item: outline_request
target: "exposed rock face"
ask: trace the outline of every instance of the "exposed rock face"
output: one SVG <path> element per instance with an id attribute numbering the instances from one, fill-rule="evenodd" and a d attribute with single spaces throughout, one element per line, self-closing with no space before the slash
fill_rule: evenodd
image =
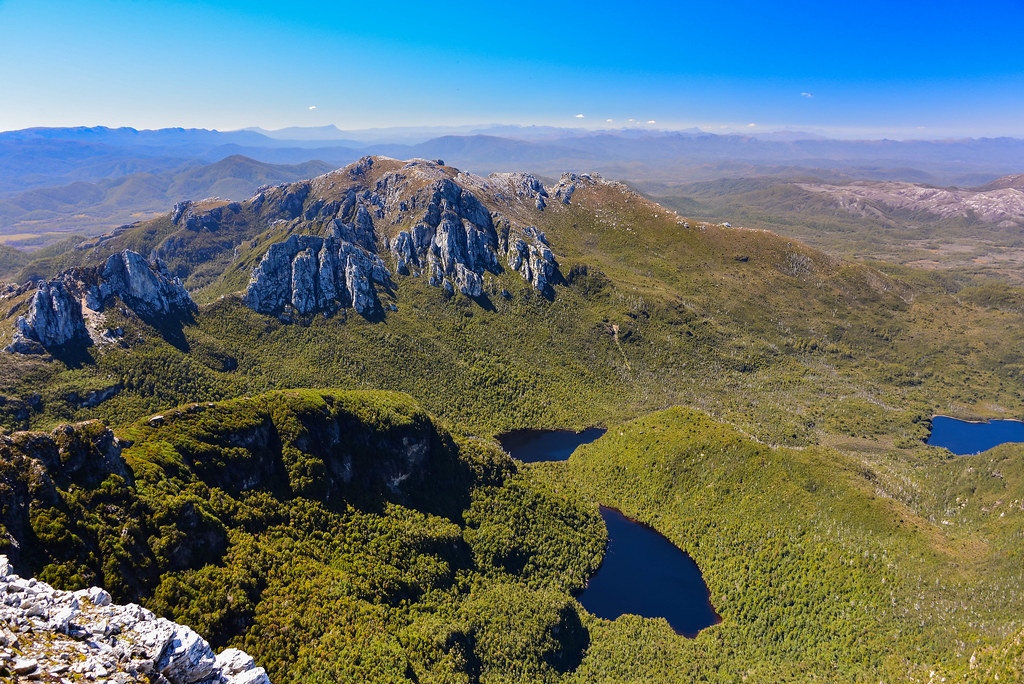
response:
<path id="1" fill-rule="evenodd" d="M 24 579 L 14 574 L 6 556 L 0 556 L 0 669 L 29 678 L 49 681 L 96 680 L 115 682 L 162 682 L 166 684 L 270 684 L 265 671 L 255 665 L 252 658 L 237 649 L 228 649 L 216 656 L 207 642 L 191 629 L 162 618 L 135 604 L 112 605 L 110 594 L 98 587 L 72 592 L 58 590 L 34 579 Z"/>
<path id="2" fill-rule="evenodd" d="M 411 232 L 400 235 L 396 242 L 402 241 L 404 247 L 398 258 L 409 258 L 418 265 L 428 267 L 431 272 L 430 283 L 438 287 L 447 279 L 454 288 L 469 296 L 478 296 L 482 293 L 483 271 L 500 272 L 497 256 L 498 240 L 491 214 L 474 195 L 447 178 L 434 184 L 424 215 Z M 409 244 L 415 251 L 410 254 Z"/>
<path id="3" fill-rule="evenodd" d="M 66 271 L 50 282 L 40 281 L 30 303 L 27 315 L 17 318 L 15 338 L 4 350 L 15 353 L 38 353 L 48 348 L 75 342 L 88 342 L 90 338 L 85 313 L 101 313 L 113 297 L 117 297 L 142 318 L 153 321 L 165 316 L 189 313 L 197 308 L 179 280 L 171 275 L 161 261 L 149 261 L 129 249 L 110 257 L 102 269 L 83 268 Z M 104 336 L 97 331 L 94 338 L 102 340 Z"/>
<path id="4" fill-rule="evenodd" d="M 102 271 L 100 284 L 95 293 L 99 301 L 86 301 L 93 310 L 99 311 L 110 297 L 117 296 L 142 317 L 149 318 L 194 310 L 196 306 L 178 278 L 172 276 L 160 260 L 148 261 L 138 253 L 127 250 L 109 257 Z"/>
<path id="5" fill-rule="evenodd" d="M 416 159 L 404 162 L 382 157 L 366 157 L 347 167 L 303 182 L 260 188 L 251 199 L 239 206 L 225 205 L 203 209 L 200 203 L 177 204 L 171 218 L 183 231 L 203 230 L 228 234 L 270 227 L 296 237 L 270 247 L 254 270 L 243 301 L 261 313 L 310 315 L 350 307 L 366 315 L 377 315 L 394 305 L 379 303 L 392 284 L 385 262 L 400 276 L 423 277 L 433 286 L 472 297 L 483 296 L 487 274 L 500 275 L 509 263 L 529 283 L 548 294 L 559 270 L 552 250 L 531 225 L 537 211 L 561 210 L 578 186 L 594 181 L 590 177 L 567 174 L 553 190 L 534 176 L 522 173 L 502 173 L 484 177 L 464 173 L 435 161 Z M 164 239 L 161 253 L 172 259 L 180 235 Z M 549 208 L 551 193 L 556 192 L 559 203 Z"/>
<path id="6" fill-rule="evenodd" d="M 273 244 L 255 269 L 244 297 L 245 303 L 254 310 L 269 314 L 279 313 L 290 305 L 302 316 L 318 311 L 328 311 L 350 307 L 366 317 L 379 313 L 381 307 L 373 284 L 388 285 L 391 274 L 377 255 L 341 238 L 342 230 L 336 229 L 334 235 L 328 238 L 305 235 L 293 235 L 286 241 Z"/>
<path id="7" fill-rule="evenodd" d="M 29 340 L 33 340 L 45 347 L 59 346 L 77 340 L 88 340 L 88 334 L 83 317 L 81 303 L 73 290 L 74 284 L 69 278 L 55 279 L 49 283 L 41 281 L 36 292 L 31 301 L 27 316 L 18 317 L 16 338 L 7 350 L 22 353 L 29 353 L 33 350 Z"/>
<path id="8" fill-rule="evenodd" d="M 549 195 L 540 180 L 531 174 L 521 173 L 497 173 L 489 175 L 489 180 L 496 185 L 505 184 L 509 195 L 518 198 L 533 199 L 535 208 L 542 211 L 546 208 L 546 201 Z M 505 190 L 500 190 L 495 196 L 499 199 L 504 199 Z"/>
<path id="9" fill-rule="evenodd" d="M 379 178 L 372 189 L 351 188 L 337 200 L 312 199 L 301 212 L 305 220 L 328 229 L 330 236 L 297 235 L 271 246 L 254 272 L 243 301 L 261 313 L 279 313 L 289 306 L 302 315 L 351 307 L 365 316 L 382 312 L 377 287 L 390 285 L 390 274 L 379 255 L 377 245 L 380 238 L 394 260 L 398 275 L 427 275 L 429 284 L 472 297 L 483 295 L 484 273 L 501 273 L 503 260 L 541 291 L 547 288 L 558 267 L 543 235 L 531 227 L 519 228 L 510 246 L 511 223 L 506 219 L 499 234 L 494 216 L 474 192 L 439 172 L 435 163 L 415 159 L 402 167 L 401 172 L 412 170 L 428 175 L 431 181 L 412 193 L 405 173 L 391 172 Z M 541 209 L 548 194 L 537 178 L 524 174 L 502 174 L 491 177 L 499 193 L 532 202 Z M 408 225 L 390 240 L 376 232 L 374 218 Z M 344 172 L 349 178 L 366 179 L 375 164 L 369 157 Z M 328 182 L 325 177 L 313 181 L 314 192 Z M 486 187 L 487 181 L 472 177 Z"/>

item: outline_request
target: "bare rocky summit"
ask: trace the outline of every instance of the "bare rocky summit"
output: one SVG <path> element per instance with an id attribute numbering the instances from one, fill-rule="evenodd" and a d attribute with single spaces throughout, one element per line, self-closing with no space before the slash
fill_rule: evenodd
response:
<path id="1" fill-rule="evenodd" d="M 211 199 L 179 202 L 164 218 L 117 228 L 106 235 L 84 241 L 73 248 L 78 266 L 51 280 L 39 281 L 29 303 L 27 284 L 6 299 L 23 300 L 9 310 L 8 318 L 20 315 L 5 350 L 20 353 L 39 353 L 71 343 L 90 344 L 118 339 L 117 331 L 104 330 L 102 311 L 116 297 L 137 316 L 152 324 L 196 309 L 186 287 L 228 294 L 242 290 L 242 300 L 250 309 L 288 321 L 319 313 L 330 315 L 346 308 L 375 321 L 397 309 L 401 278 L 417 278 L 450 294 L 475 298 L 511 295 L 500 279 L 506 273 L 515 273 L 541 295 L 551 298 L 562 279 L 555 247 L 538 227 L 559 220 L 559 214 L 575 211 L 578 197 L 586 204 L 607 191 L 620 194 L 629 189 L 593 174 L 566 173 L 550 188 L 528 173 L 498 173 L 485 177 L 460 171 L 437 160 L 397 160 L 384 157 L 366 157 L 350 165 L 306 181 L 263 187 L 243 203 Z M 28 271 L 48 274 L 42 262 Z"/>
<path id="2" fill-rule="evenodd" d="M 245 295 L 247 306 L 269 315 L 290 307 L 300 314 L 350 308 L 367 317 L 382 312 L 377 289 L 390 287 L 392 275 L 384 260 L 392 264 L 397 276 L 425 277 L 431 285 L 474 298 L 483 295 L 485 274 L 500 274 L 505 267 L 517 272 L 540 292 L 547 292 L 558 276 L 557 262 L 542 233 L 529 223 L 526 213 L 544 211 L 550 194 L 538 179 L 528 174 L 496 174 L 487 178 L 459 172 L 437 161 L 415 160 L 405 162 L 379 157 L 366 157 L 353 165 L 306 182 L 262 189 L 249 203 L 260 210 L 293 216 L 294 233 L 284 241 L 272 244 L 254 270 Z M 563 204 L 569 204 L 572 191 L 564 179 L 555 191 Z M 177 208 L 174 216 L 180 221 L 186 210 Z M 199 216 L 183 220 L 202 221 Z"/>
<path id="3" fill-rule="evenodd" d="M 146 682 L 153 684 L 270 684 L 265 669 L 256 666 L 252 658 L 238 649 L 227 649 L 217 656 L 208 643 L 193 630 L 155 615 L 137 604 L 117 605 L 112 603 L 109 593 L 97 587 L 73 592 L 59 590 L 32 578 L 26 579 L 14 574 L 6 556 L 0 556 L 0 675 L 7 681 L 34 680 L 56 682 L 90 681 L 119 683 Z"/>

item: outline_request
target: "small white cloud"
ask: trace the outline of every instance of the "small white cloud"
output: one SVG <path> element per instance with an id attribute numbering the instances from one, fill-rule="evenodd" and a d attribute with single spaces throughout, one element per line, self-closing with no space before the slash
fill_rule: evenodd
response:
<path id="1" fill-rule="evenodd" d="M 801 95 L 802 97 L 807 98 L 812 98 L 815 96 L 811 93 L 806 92 L 802 92 Z"/>
<path id="2" fill-rule="evenodd" d="M 318 109 L 316 105 L 312 105 L 307 108 L 311 111 L 314 110 Z"/>
<path id="3" fill-rule="evenodd" d="M 608 119 L 606 119 L 606 123 L 614 123 L 614 120 L 610 118 Z"/>
<path id="4" fill-rule="evenodd" d="M 579 114 L 575 115 L 575 118 L 584 118 L 584 114 L 580 113 L 582 114 Z"/>
<path id="5" fill-rule="evenodd" d="M 751 127 L 755 127 L 756 125 L 756 123 L 750 123 L 746 126 Z"/>
<path id="6" fill-rule="evenodd" d="M 630 122 L 635 124 L 636 120 L 632 118 L 631 118 L 627 120 Z"/>
<path id="7" fill-rule="evenodd" d="M 651 125 L 656 124 L 656 121 L 654 120 L 650 120 L 646 122 L 648 123 L 646 124 Z"/>

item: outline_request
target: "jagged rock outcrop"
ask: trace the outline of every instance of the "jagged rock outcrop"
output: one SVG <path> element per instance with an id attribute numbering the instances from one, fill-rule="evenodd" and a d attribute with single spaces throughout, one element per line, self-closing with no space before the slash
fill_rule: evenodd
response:
<path id="1" fill-rule="evenodd" d="M 179 279 L 170 274 L 166 266 L 158 260 L 149 261 L 136 252 L 126 250 L 110 256 L 102 268 L 80 268 L 67 271 L 50 281 L 40 281 L 30 301 L 27 314 L 16 319 L 14 338 L 4 351 L 24 354 L 33 353 L 74 342 L 87 343 L 91 338 L 102 341 L 108 339 L 97 328 L 91 335 L 87 321 L 92 317 L 96 328 L 102 319 L 90 315 L 101 313 L 114 297 L 119 298 L 140 317 L 154 323 L 169 315 L 187 314 L 195 310 L 196 306 Z"/>
<path id="2" fill-rule="evenodd" d="M 283 242 L 272 244 L 255 270 L 243 299 L 247 306 L 262 313 L 272 314 L 280 312 L 290 305 L 301 315 L 350 307 L 366 317 L 379 313 L 380 304 L 374 284 L 385 286 L 390 282 L 391 275 L 382 260 L 376 254 L 341 238 L 342 231 L 336 230 L 333 236 L 326 238 L 308 235 L 293 235 Z"/>
<path id="3" fill-rule="evenodd" d="M 110 257 L 102 270 L 100 284 L 87 293 L 87 306 L 96 311 L 101 311 L 106 301 L 115 296 L 119 297 L 142 318 L 150 318 L 195 310 L 196 306 L 179 279 L 173 276 L 161 260 L 148 261 L 136 252 L 126 250 Z"/>
<path id="4" fill-rule="evenodd" d="M 557 272 L 557 266 L 552 251 L 544 244 L 539 242 L 529 243 L 517 238 L 511 244 L 508 253 L 508 264 L 510 268 L 520 273 L 540 291 L 544 291 L 551 285 L 553 277 Z"/>
<path id="5" fill-rule="evenodd" d="M 14 574 L 6 556 L 0 555 L 0 675 L 47 681 L 75 681 L 142 682 L 170 684 L 270 684 L 265 669 L 256 666 L 252 658 L 238 649 L 228 649 L 216 656 L 206 641 L 190 628 L 159 617 L 136 604 L 114 605 L 109 593 L 97 587 L 73 592 L 58 590 L 33 578 L 25 579 Z"/>
<path id="6" fill-rule="evenodd" d="M 514 172 L 508 173 L 493 173 L 487 179 L 496 186 L 502 188 L 495 194 L 495 198 L 500 200 L 514 197 L 520 199 L 532 200 L 536 209 L 543 211 L 546 206 L 546 201 L 549 195 L 540 180 L 531 174 Z"/>
<path id="7" fill-rule="evenodd" d="M 428 270 L 430 284 L 441 287 L 444 283 L 468 296 L 474 297 L 482 295 L 483 273 L 487 271 L 498 273 L 500 269 L 497 253 L 498 238 L 491 214 L 475 195 L 461 187 L 451 179 L 446 178 L 433 183 L 427 195 L 423 216 L 410 231 L 401 231 L 391 245 L 400 273 L 408 273 L 412 267 Z"/>
<path id="8" fill-rule="evenodd" d="M 527 281 L 547 295 L 557 278 L 557 264 L 553 251 L 532 226 L 538 211 L 553 211 L 548 205 L 552 190 L 531 174 L 503 173 L 484 177 L 458 171 L 435 160 L 416 159 L 403 162 L 382 157 L 365 157 L 352 165 L 303 182 L 262 187 L 243 204 L 209 200 L 176 204 L 170 218 L 177 230 L 153 247 L 153 252 L 172 261 L 175 272 L 186 278 L 197 262 L 220 254 L 232 240 L 236 250 L 253 244 L 243 242 L 269 230 L 290 238 L 270 247 L 253 270 L 243 301 L 254 310 L 288 319 L 291 314 L 308 315 L 350 307 L 367 316 L 376 316 L 395 305 L 380 298 L 392 294 L 389 267 L 400 276 L 422 277 L 433 286 L 475 297 L 484 295 L 486 274 L 500 275 L 509 264 Z M 567 175 L 556 189 L 559 209 L 572 197 L 571 185 L 587 182 L 585 176 Z M 219 237 L 205 243 L 212 254 L 190 247 L 195 241 L 194 231 Z"/>
<path id="9" fill-rule="evenodd" d="M 77 340 L 88 340 L 88 332 L 86 328 L 80 300 L 75 291 L 75 285 L 70 278 L 60 278 L 49 282 L 41 281 L 30 302 L 27 316 L 17 318 L 15 338 L 6 350 L 19 353 L 32 353 L 40 350 L 31 342 L 36 342 L 45 347 L 59 346 Z"/>

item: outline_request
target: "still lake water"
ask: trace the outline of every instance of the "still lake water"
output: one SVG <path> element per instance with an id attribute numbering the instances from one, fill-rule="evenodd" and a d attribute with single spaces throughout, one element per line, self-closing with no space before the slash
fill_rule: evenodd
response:
<path id="1" fill-rule="evenodd" d="M 519 430 L 499 435 L 498 439 L 504 450 L 517 459 L 523 462 L 562 461 L 567 459 L 578 446 L 595 441 L 607 431 L 602 428 L 589 428 L 579 433 L 568 430 Z"/>
<path id="2" fill-rule="evenodd" d="M 718 623 L 720 619 L 710 602 L 710 593 L 695 562 L 655 530 L 630 520 L 616 510 L 602 507 L 601 512 L 609 533 L 609 543 L 603 563 L 578 599 L 589 612 L 599 617 L 611 619 L 628 613 L 650 618 L 663 617 L 677 633 L 690 637 L 695 637 L 700 630 Z"/>
<path id="3" fill-rule="evenodd" d="M 932 431 L 927 441 L 929 445 L 943 447 L 958 455 L 975 454 L 1005 443 L 1024 442 L 1024 423 L 1012 420 L 995 420 L 983 423 L 967 422 L 943 416 L 935 416 L 932 420 Z"/>
<path id="4" fill-rule="evenodd" d="M 675 632 L 693 638 L 699 631 L 721 621 L 710 602 L 710 593 L 695 562 L 655 530 L 633 521 L 614 509 L 601 507 L 600 513 L 609 533 L 609 544 L 602 564 L 578 599 L 589 612 L 599 617 L 612 620 L 624 614 L 633 614 L 651 618 L 664 617 Z M 502 447 L 514 457 L 523 462 L 557 461 L 566 460 L 578 446 L 592 442 L 604 434 L 605 429 L 591 428 L 580 433 L 560 431 L 523 430 L 498 436 Z"/>

